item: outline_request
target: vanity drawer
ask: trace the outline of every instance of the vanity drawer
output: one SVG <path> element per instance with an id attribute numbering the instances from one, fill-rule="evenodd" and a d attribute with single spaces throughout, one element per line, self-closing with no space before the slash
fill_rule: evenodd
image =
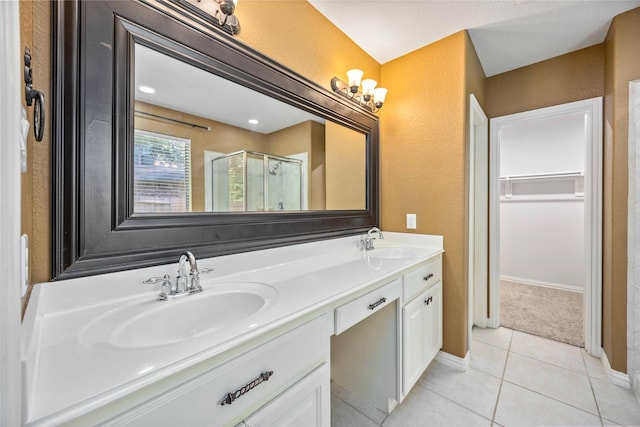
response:
<path id="1" fill-rule="evenodd" d="M 401 280 L 397 279 L 346 304 L 335 309 L 335 334 L 338 335 L 352 326 L 399 298 L 401 290 Z"/>
<path id="2" fill-rule="evenodd" d="M 441 255 L 438 255 L 426 264 L 408 273 L 403 276 L 403 302 L 408 302 L 414 297 L 422 291 L 434 285 L 441 279 L 442 271 L 442 266 Z"/>
<path id="3" fill-rule="evenodd" d="M 324 315 L 318 318 L 243 354 L 197 377 L 183 383 L 110 422 L 110 424 L 144 426 L 219 426 L 234 425 L 301 378 L 317 366 L 329 360 L 329 334 L 327 333 L 328 317 Z M 228 393 L 234 397 L 227 398 Z"/>

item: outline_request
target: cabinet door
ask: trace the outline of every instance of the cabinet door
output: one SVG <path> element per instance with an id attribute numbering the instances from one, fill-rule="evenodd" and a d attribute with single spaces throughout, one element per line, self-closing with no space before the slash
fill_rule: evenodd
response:
<path id="1" fill-rule="evenodd" d="M 424 297 L 425 303 L 423 307 L 425 313 L 424 317 L 425 325 L 425 330 L 423 354 L 425 366 L 428 366 L 435 357 L 442 346 L 442 282 L 439 282 L 427 291 Z"/>
<path id="2" fill-rule="evenodd" d="M 406 396 L 442 347 L 442 282 L 438 283 L 403 307 L 403 395 Z"/>
<path id="3" fill-rule="evenodd" d="M 421 376 L 424 369 L 423 363 L 424 341 L 427 332 L 424 317 L 425 310 L 423 309 L 425 299 L 423 294 L 404 306 L 403 311 L 403 394 L 406 395 Z"/>
<path id="4" fill-rule="evenodd" d="M 254 427 L 276 426 L 281 427 L 296 427 L 300 426 L 311 427 L 330 427 L 330 375 L 328 364 L 325 363 L 249 417 L 239 426 Z"/>

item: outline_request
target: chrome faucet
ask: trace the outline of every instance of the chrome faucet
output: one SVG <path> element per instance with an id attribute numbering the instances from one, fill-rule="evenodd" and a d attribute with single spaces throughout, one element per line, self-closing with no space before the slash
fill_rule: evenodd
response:
<path id="1" fill-rule="evenodd" d="M 366 251 L 375 249 L 373 242 L 376 238 L 371 236 L 373 233 L 377 233 L 380 240 L 384 239 L 382 232 L 376 227 L 372 227 L 368 232 L 366 237 L 362 237 L 358 245 L 361 250 Z"/>
<path id="2" fill-rule="evenodd" d="M 178 264 L 178 272 L 176 277 L 175 288 L 171 283 L 170 279 L 168 275 L 164 276 L 160 294 L 157 300 L 166 300 L 182 296 L 200 292 L 203 290 L 200 284 L 199 277 L 199 272 L 195 256 L 189 251 L 185 251 L 180 256 Z M 188 261 L 189 271 L 185 274 L 185 268 Z"/>

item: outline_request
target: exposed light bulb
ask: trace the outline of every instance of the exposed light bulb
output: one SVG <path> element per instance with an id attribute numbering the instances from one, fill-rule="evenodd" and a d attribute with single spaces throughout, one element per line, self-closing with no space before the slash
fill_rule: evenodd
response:
<path id="1" fill-rule="evenodd" d="M 374 99 L 374 103 L 377 108 L 381 108 L 385 100 L 388 90 L 385 88 L 376 88 L 374 91 L 373 97 Z"/>
<path id="2" fill-rule="evenodd" d="M 363 97 L 365 101 L 369 101 L 374 93 L 374 89 L 376 88 L 377 83 L 375 80 L 371 79 L 366 79 L 362 81 L 362 91 Z"/>
<path id="3" fill-rule="evenodd" d="M 364 75 L 364 71 L 357 69 L 352 69 L 347 71 L 348 84 L 352 93 L 357 93 L 359 88 L 362 77 Z"/>

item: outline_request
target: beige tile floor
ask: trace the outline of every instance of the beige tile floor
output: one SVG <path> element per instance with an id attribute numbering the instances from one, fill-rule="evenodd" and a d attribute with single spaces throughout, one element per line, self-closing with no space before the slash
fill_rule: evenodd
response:
<path id="1" fill-rule="evenodd" d="M 404 401 L 391 415 L 381 417 L 380 412 L 350 400 L 343 389 L 332 394 L 332 427 L 381 426 L 385 427 L 416 426 L 640 426 L 640 405 L 631 391 L 611 384 L 602 367 L 601 361 L 577 347 L 504 328 L 494 329 L 474 329 L 470 367 L 464 373 L 434 361 Z"/>

